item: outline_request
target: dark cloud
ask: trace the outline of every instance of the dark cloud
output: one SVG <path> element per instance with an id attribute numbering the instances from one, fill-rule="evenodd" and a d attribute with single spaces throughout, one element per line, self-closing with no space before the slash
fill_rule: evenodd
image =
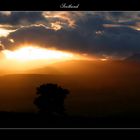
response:
<path id="1" fill-rule="evenodd" d="M 40 21 L 44 21 L 45 19 L 42 14 L 42 12 L 24 12 L 26 11 L 22 12 L 15 12 L 17 11 L 13 12 L 15 11 L 11 12 L 12 13 L 8 16 L 0 12 L 0 24 L 4 24 L 17 25 L 23 25 L 35 23 Z"/>
<path id="2" fill-rule="evenodd" d="M 76 25 L 75 28 L 61 28 L 60 30 L 56 30 L 49 28 L 48 28 L 44 25 L 36 26 L 32 25 L 17 29 L 16 31 L 11 33 L 6 37 L 1 38 L 1 41 L 4 46 L 10 49 L 20 45 L 20 44 L 27 43 L 37 44 L 42 46 L 45 47 L 51 47 L 49 46 L 55 47 L 59 49 L 71 50 L 75 51 L 95 54 L 104 55 L 118 55 L 123 56 L 133 53 L 140 52 L 140 32 L 126 25 L 132 25 L 134 26 L 138 21 L 139 14 L 137 13 L 138 14 L 127 15 L 127 13 L 123 12 L 115 13 L 117 12 L 111 13 L 113 12 L 101 12 L 96 14 L 95 12 L 83 12 L 79 14 L 81 17 L 77 19 L 74 19 Z M 22 15 L 23 14 L 14 13 L 14 17 L 12 20 L 14 24 L 14 18 L 16 21 L 19 17 L 20 21 L 25 18 L 29 17 L 32 16 L 32 19 L 28 18 L 30 22 L 35 22 L 39 20 L 39 18 L 41 22 L 42 18 L 40 15 L 42 13 L 38 12 L 39 13 L 32 12 L 29 16 L 27 13 Z M 110 27 L 106 27 L 102 25 L 107 24 L 108 24 L 112 25 L 117 23 L 114 20 L 114 18 L 123 20 L 120 23 L 124 26 Z M 134 22 L 133 20 L 129 21 L 127 17 L 132 17 L 132 15 L 135 15 Z M 15 42 L 13 43 L 9 41 L 10 38 L 14 39 Z M 22 18 L 20 19 L 19 14 Z M 71 13 L 74 14 L 74 12 Z M 75 18 L 75 16 L 72 17 Z M 56 16 L 55 19 L 56 21 Z"/>
<path id="3" fill-rule="evenodd" d="M 107 47 L 104 50 L 104 52 L 108 53 L 112 53 L 123 54 L 131 53 L 135 52 L 140 51 L 140 46 L 139 48 L 140 43 L 140 39 L 139 41 L 140 36 L 140 32 L 136 30 L 132 29 L 128 27 L 117 27 L 113 28 L 113 27 L 111 28 L 106 28 L 104 31 L 104 33 L 102 37 L 100 38 L 99 43 L 103 45 L 105 46 L 103 47 Z"/>
<path id="4" fill-rule="evenodd" d="M 63 29 L 56 31 L 52 29 L 48 29 L 44 26 L 32 26 L 28 27 L 25 27 L 18 30 L 12 33 L 11 32 L 7 38 L 1 38 L 2 42 L 6 48 L 6 46 L 10 49 L 11 47 L 11 49 L 24 43 L 33 44 L 37 44 L 46 47 L 56 47 L 60 49 L 73 50 L 77 50 L 81 51 L 85 48 L 82 46 L 86 46 L 87 43 L 85 38 L 76 30 L 67 30 Z M 15 43 L 13 43 L 9 44 L 7 40 L 10 39 L 11 37 L 14 41 L 15 39 Z"/>

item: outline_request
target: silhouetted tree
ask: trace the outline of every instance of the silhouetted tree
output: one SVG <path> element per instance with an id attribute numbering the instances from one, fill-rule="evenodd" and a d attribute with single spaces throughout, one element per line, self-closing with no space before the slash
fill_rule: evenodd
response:
<path id="1" fill-rule="evenodd" d="M 70 92 L 66 89 L 64 89 L 56 84 L 49 83 L 47 84 L 43 84 L 38 87 L 37 88 L 37 93 L 39 96 L 35 99 L 34 104 L 39 108 L 39 112 L 46 113 L 49 115 L 51 115 L 55 113 L 61 115 L 65 115 L 64 100 L 69 93 Z"/>

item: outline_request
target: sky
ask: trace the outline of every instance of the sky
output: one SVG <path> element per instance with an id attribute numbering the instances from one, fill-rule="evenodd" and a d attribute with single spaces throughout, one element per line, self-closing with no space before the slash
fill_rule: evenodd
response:
<path id="1" fill-rule="evenodd" d="M 56 48 L 62 50 L 70 51 L 87 54 L 90 54 L 94 56 L 98 56 L 112 58 L 123 58 L 127 57 L 136 53 L 140 53 L 140 12 L 119 12 L 97 11 L 0 11 L 0 50 L 7 49 L 11 50 L 15 49 L 22 44 L 29 43 L 33 44 L 48 48 L 49 47 Z"/>

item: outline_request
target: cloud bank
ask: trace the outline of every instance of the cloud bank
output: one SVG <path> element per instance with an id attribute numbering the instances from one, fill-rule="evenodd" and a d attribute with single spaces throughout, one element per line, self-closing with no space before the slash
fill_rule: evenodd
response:
<path id="1" fill-rule="evenodd" d="M 39 45 L 43 47 L 54 47 L 58 49 L 68 50 L 96 55 L 118 57 L 125 57 L 132 54 L 140 52 L 140 12 L 105 12 L 83 11 L 55 11 L 47 12 L 49 11 L 35 12 L 7 12 L 8 13 L 0 12 L 0 28 L 9 30 L 12 28 L 14 30 L 4 37 L 0 37 L 1 45 L 8 49 L 13 49 L 20 45 L 25 43 L 29 43 Z"/>

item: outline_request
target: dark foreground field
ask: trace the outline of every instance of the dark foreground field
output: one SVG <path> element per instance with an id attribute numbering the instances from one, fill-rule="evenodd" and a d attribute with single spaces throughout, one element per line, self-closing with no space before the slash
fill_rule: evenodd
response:
<path id="1" fill-rule="evenodd" d="M 140 115 L 133 116 L 135 115 L 131 114 L 126 114 L 121 116 L 117 116 L 99 117 L 73 117 L 75 116 L 60 117 L 43 115 L 32 113 L 21 113 L 5 112 L 1 112 L 0 115 L 0 128 L 140 128 Z"/>

